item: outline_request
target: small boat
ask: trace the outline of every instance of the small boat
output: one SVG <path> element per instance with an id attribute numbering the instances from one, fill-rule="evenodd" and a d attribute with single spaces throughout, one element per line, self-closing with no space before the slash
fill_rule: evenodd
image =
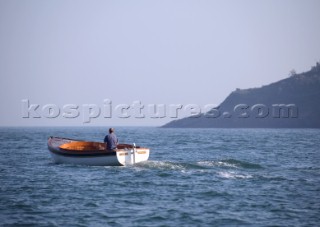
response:
<path id="1" fill-rule="evenodd" d="M 149 149 L 129 144 L 119 144 L 116 150 L 107 150 L 105 143 L 96 142 L 80 141 L 71 139 L 56 137 L 49 137 L 48 142 L 48 148 L 53 159 L 55 163 L 60 163 L 81 165 L 96 166 L 123 166 L 137 163 L 147 161 L 149 157 Z"/>

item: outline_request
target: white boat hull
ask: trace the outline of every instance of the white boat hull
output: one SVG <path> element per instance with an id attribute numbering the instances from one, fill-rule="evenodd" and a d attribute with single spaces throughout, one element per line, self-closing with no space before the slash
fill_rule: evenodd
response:
<path id="1" fill-rule="evenodd" d="M 51 156 L 55 163 L 60 164 L 71 164 L 80 165 L 99 166 L 117 166 L 122 165 L 118 160 L 116 155 L 111 156 L 97 157 L 71 157 L 59 155 L 52 152 L 50 152 Z"/>
<path id="2" fill-rule="evenodd" d="M 104 150 L 77 152 L 67 151 L 60 148 L 60 145 L 70 143 L 76 141 L 74 140 L 60 138 L 50 137 L 48 141 L 48 148 L 50 152 L 52 158 L 55 163 L 62 164 L 89 165 L 87 166 L 121 166 L 130 165 L 148 160 L 149 156 L 149 148 L 142 148 L 118 149 L 115 151 L 110 151 Z"/>

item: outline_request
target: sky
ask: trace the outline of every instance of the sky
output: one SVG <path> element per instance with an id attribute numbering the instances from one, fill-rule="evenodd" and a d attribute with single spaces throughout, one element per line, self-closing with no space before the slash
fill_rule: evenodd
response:
<path id="1" fill-rule="evenodd" d="M 26 1 L 12 0 L 0 0 L 0 126 L 159 126 L 170 121 L 190 115 L 192 111 L 206 112 L 208 106 L 218 105 L 233 91 L 237 88 L 243 89 L 262 86 L 288 77 L 289 73 L 293 68 L 297 73 L 307 71 L 320 60 L 320 0 L 270 0 L 266 1 L 248 0 L 135 0 L 73 0 L 30 0 Z"/>

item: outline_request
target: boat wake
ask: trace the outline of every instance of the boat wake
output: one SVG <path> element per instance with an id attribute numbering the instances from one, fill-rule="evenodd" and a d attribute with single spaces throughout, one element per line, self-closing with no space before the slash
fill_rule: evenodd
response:
<path id="1" fill-rule="evenodd" d="M 233 179 L 248 179 L 253 177 L 252 175 L 248 174 L 241 174 L 234 171 L 220 171 L 222 172 L 218 172 L 218 176 L 222 178 Z"/>
<path id="2" fill-rule="evenodd" d="M 232 159 L 225 159 L 227 160 L 207 161 L 201 161 L 189 163 L 183 163 L 167 161 L 148 161 L 136 164 L 134 168 L 138 168 L 137 170 L 147 169 L 151 169 L 155 170 L 175 172 L 175 171 L 186 174 L 212 174 L 219 178 L 230 179 L 247 179 L 254 178 L 250 170 L 255 169 L 262 169 L 263 167 L 258 164 L 251 163 L 243 161 Z"/>
<path id="3" fill-rule="evenodd" d="M 202 167 L 196 164 L 188 163 L 179 163 L 167 161 L 147 161 L 145 162 L 144 162 L 136 164 L 137 167 L 152 169 L 165 170 L 166 170 L 185 171 L 193 169 L 204 169 L 204 167 Z"/>
<path id="4" fill-rule="evenodd" d="M 201 161 L 197 162 L 198 164 L 202 166 L 213 167 L 224 167 L 228 168 L 245 169 L 259 169 L 263 168 L 261 165 L 247 162 L 234 159 L 224 159 L 226 160 L 214 161 Z"/>

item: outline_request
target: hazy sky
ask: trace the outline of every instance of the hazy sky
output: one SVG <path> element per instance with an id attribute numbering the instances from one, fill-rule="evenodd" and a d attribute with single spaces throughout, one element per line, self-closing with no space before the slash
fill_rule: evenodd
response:
<path id="1" fill-rule="evenodd" d="M 131 117 L 122 118 L 127 110 L 114 109 L 121 104 L 131 105 L 135 101 L 139 101 L 146 106 L 142 111 L 148 115 L 147 104 L 163 104 L 167 107 L 171 104 L 196 104 L 201 107 L 207 104 L 219 104 L 231 92 L 237 88 L 259 87 L 286 78 L 292 69 L 301 72 L 306 71 L 320 59 L 320 0 L 271 0 L 265 1 L 249 0 L 235 1 L 193 0 L 125 0 L 55 1 L 31 0 L 27 1 L 13 0 L 0 0 L 0 93 L 1 109 L 0 126 L 59 125 L 98 125 L 105 126 L 128 125 L 159 125 L 174 119 L 169 116 L 160 119 Z M 89 123 L 83 123 L 89 115 L 95 116 L 98 109 L 85 104 L 96 105 L 101 111 L 111 106 L 112 118 L 104 118 L 103 113 Z M 48 110 L 53 106 L 59 107 L 60 113 L 56 118 L 48 118 Z M 35 114 L 32 109 L 25 109 L 26 99 L 32 104 L 40 105 Z M 71 115 L 78 111 L 79 117 L 67 118 L 62 115 L 66 111 Z M 105 98 L 113 102 L 110 106 L 104 104 Z M 30 118 L 23 118 L 28 111 Z M 79 109 L 74 109 L 74 105 L 78 105 Z M 36 114 L 40 118 L 33 118 Z"/>

